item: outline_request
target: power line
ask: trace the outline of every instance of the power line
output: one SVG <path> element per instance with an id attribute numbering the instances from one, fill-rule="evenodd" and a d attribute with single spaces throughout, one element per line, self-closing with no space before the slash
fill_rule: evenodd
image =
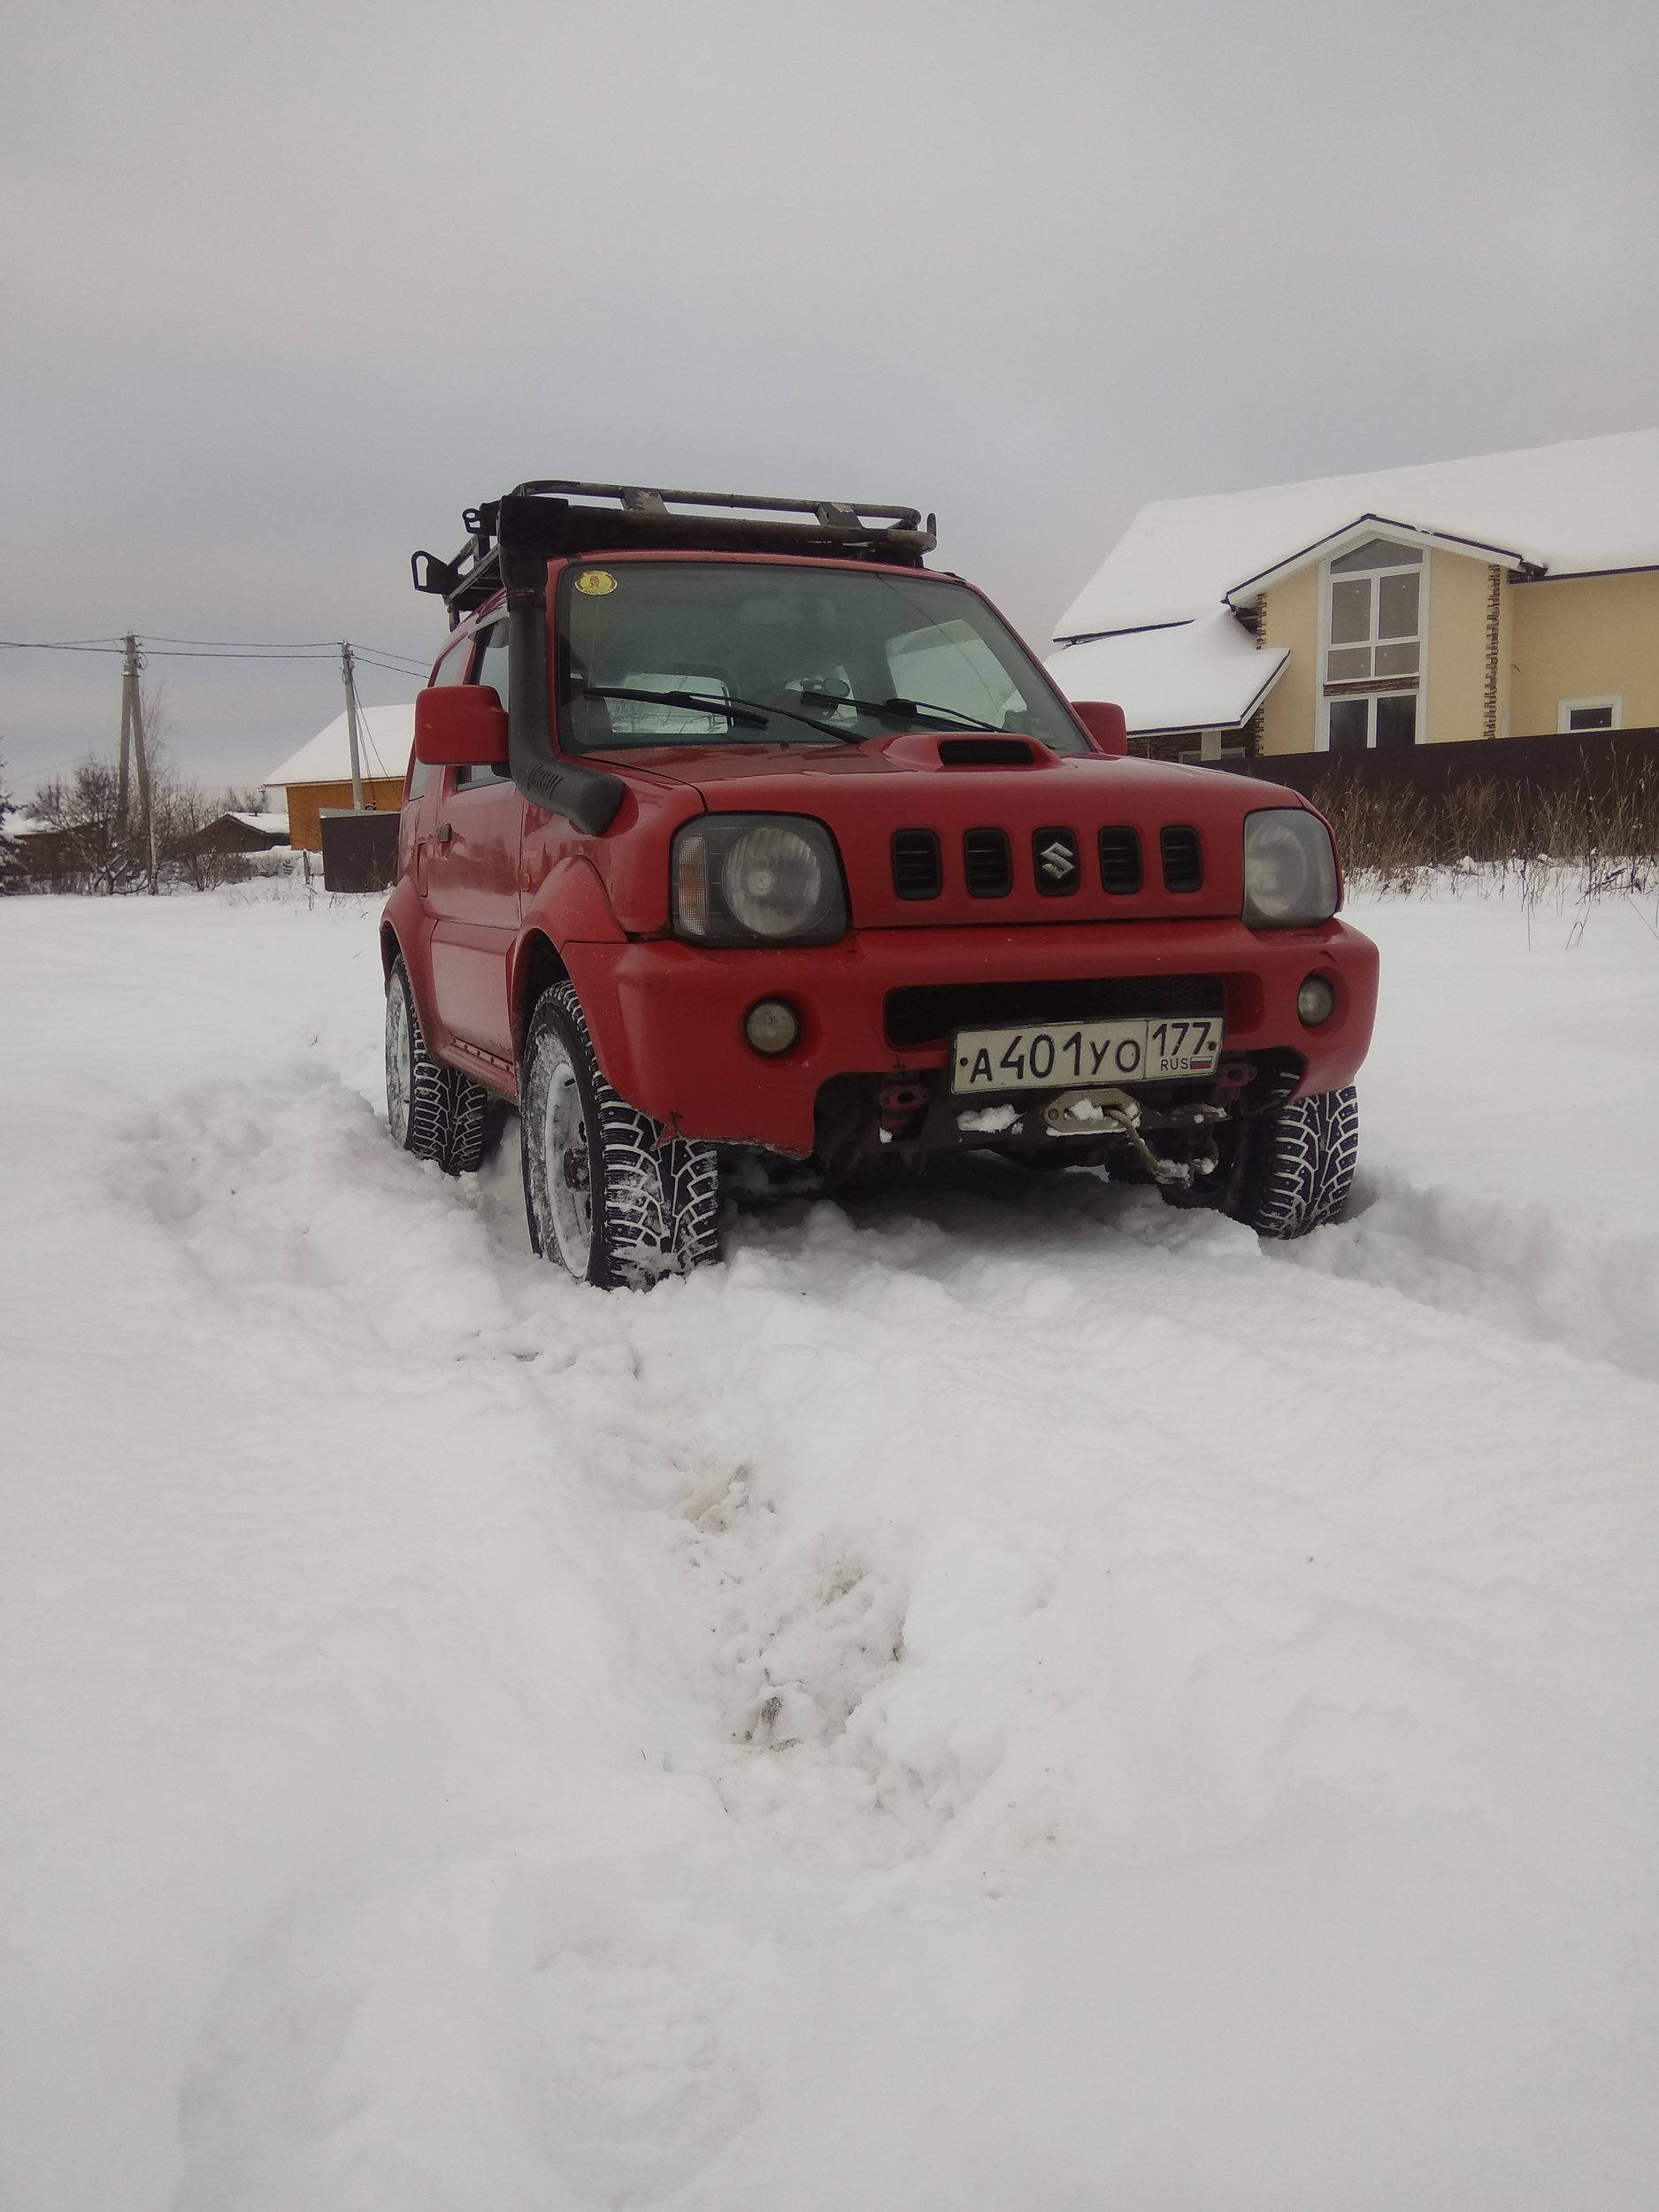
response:
<path id="1" fill-rule="evenodd" d="M 287 644 L 268 641 L 227 640 L 204 640 L 193 638 L 164 636 L 159 634 L 146 634 L 152 641 L 180 646 L 226 648 L 243 647 L 275 650 L 304 650 L 317 649 L 337 651 L 338 641 L 300 641 Z"/>
<path id="2" fill-rule="evenodd" d="M 279 661 L 333 660 L 338 654 L 338 641 L 300 641 L 291 644 L 244 641 L 169 640 L 157 635 L 139 639 L 147 657 L 157 658 L 218 658 Z M 0 649 L 122 653 L 126 649 L 122 639 L 65 641 L 21 641 L 0 639 Z M 424 673 L 430 663 L 417 657 L 402 655 L 392 649 L 354 648 L 360 655 L 395 672 Z"/>
<path id="3" fill-rule="evenodd" d="M 214 649 L 157 648 L 145 640 L 143 649 L 147 658 L 245 660 L 297 664 L 334 659 L 338 652 L 326 652 Z"/>
<path id="4" fill-rule="evenodd" d="M 387 672 L 407 677 L 417 677 L 424 680 L 426 664 L 419 664 L 399 665 L 381 659 L 359 649 L 354 649 L 358 664 L 374 667 Z"/>

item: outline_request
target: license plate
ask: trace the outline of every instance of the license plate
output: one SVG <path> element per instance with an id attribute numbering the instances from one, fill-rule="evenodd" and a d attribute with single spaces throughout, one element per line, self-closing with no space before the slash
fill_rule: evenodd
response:
<path id="1" fill-rule="evenodd" d="M 1217 1015 L 1089 1021 L 1073 1024 L 959 1031 L 953 1040 L 952 1091 L 956 1094 L 1000 1094 L 1013 1092 L 1200 1077 L 1213 1073 L 1223 1043 L 1223 1022 Z"/>

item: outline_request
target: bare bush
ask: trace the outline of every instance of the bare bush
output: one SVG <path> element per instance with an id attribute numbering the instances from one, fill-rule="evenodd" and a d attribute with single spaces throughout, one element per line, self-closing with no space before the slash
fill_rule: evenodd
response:
<path id="1" fill-rule="evenodd" d="M 88 759 L 66 776 L 55 776 L 38 788 L 31 811 L 40 828 L 28 838 L 21 854 L 30 887 L 109 895 L 137 888 L 145 881 L 148 856 L 134 822 L 119 818 L 119 773 L 111 764 Z"/>
<path id="2" fill-rule="evenodd" d="M 246 880 L 250 872 L 248 854 L 218 841 L 212 834 L 213 826 L 237 809 L 229 803 L 233 794 L 211 799 L 196 786 L 170 775 L 157 797 L 157 835 L 167 879 L 188 888 L 204 890 Z"/>
<path id="3" fill-rule="evenodd" d="M 110 895 L 146 888 L 150 869 L 150 835 L 131 801 L 124 819 L 119 807 L 119 771 L 112 763 L 91 759 L 41 787 L 32 810 L 37 826 L 28 837 L 9 841 L 6 849 L 14 856 L 15 888 Z M 234 803 L 246 794 L 210 797 L 199 786 L 181 776 L 158 747 L 150 760 L 150 787 L 158 886 L 204 890 L 248 880 L 253 856 L 213 833 L 227 813 L 258 810 Z"/>

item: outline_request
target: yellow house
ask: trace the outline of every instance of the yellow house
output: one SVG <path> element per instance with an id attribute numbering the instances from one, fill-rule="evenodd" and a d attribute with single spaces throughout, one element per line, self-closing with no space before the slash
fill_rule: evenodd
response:
<path id="1" fill-rule="evenodd" d="M 1515 452 L 1147 506 L 1057 626 L 1049 668 L 1070 697 L 1116 700 L 1144 748 L 1197 759 L 1370 749 L 1592 730 L 1659 729 L 1659 429 Z"/>
<path id="2" fill-rule="evenodd" d="M 285 796 L 291 848 L 297 850 L 321 851 L 320 817 L 324 810 L 351 808 L 352 788 L 347 718 L 344 710 L 264 780 L 268 792 L 281 788 Z M 396 813 L 401 808 L 406 767 L 412 746 L 414 710 L 412 703 L 357 709 L 360 776 L 365 810 Z"/>

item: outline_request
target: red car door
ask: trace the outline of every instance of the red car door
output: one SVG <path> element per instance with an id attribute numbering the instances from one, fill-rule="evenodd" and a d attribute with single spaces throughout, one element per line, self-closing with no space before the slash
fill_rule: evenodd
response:
<path id="1" fill-rule="evenodd" d="M 514 1061 L 509 991 L 511 959 L 522 911 L 519 865 L 525 803 L 503 765 L 445 769 L 436 799 L 426 867 L 434 1009 L 441 1042 L 510 1070 Z M 504 616 L 480 632 L 471 680 L 495 687 L 504 703 L 507 687 L 507 626 Z"/>

